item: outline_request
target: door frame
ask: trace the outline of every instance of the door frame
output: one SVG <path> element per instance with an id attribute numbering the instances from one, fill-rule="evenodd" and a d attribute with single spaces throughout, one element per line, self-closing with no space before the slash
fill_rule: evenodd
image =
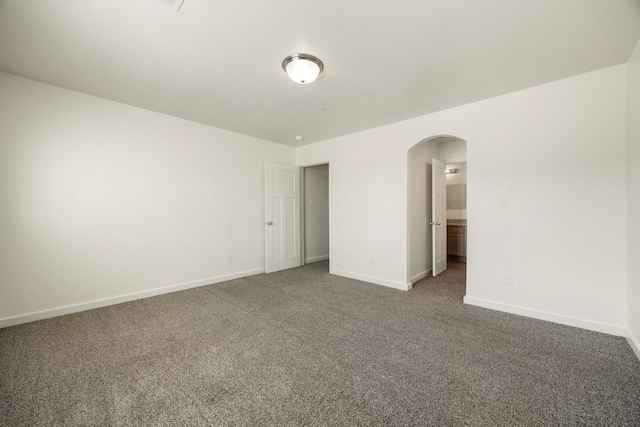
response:
<path id="1" fill-rule="evenodd" d="M 319 162 L 299 166 L 301 170 L 300 176 L 301 184 L 301 206 L 300 210 L 301 216 L 300 224 L 301 248 L 300 252 L 302 257 L 301 261 L 302 265 L 306 264 L 305 257 L 305 242 L 306 238 L 305 229 L 305 212 L 306 206 L 305 183 L 305 172 L 306 168 L 323 165 L 327 165 L 329 170 L 328 173 L 328 190 L 329 224 L 329 269 L 331 274 L 331 260 L 333 251 L 332 222 L 332 186 L 331 161 L 326 161 L 324 162 Z"/>

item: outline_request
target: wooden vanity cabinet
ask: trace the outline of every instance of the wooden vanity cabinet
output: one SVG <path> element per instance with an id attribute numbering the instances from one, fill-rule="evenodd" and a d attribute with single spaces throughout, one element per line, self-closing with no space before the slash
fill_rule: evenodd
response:
<path id="1" fill-rule="evenodd" d="M 453 259 L 451 260 L 466 261 L 466 226 L 448 225 L 447 228 L 447 255 Z"/>

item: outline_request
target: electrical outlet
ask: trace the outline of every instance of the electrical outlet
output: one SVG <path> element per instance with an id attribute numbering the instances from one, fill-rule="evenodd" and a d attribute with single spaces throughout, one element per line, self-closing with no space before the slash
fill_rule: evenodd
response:
<path id="1" fill-rule="evenodd" d="M 503 284 L 506 286 L 513 286 L 513 274 L 508 273 L 504 273 L 503 276 Z"/>
<path id="2" fill-rule="evenodd" d="M 227 263 L 232 262 L 232 254 L 228 253 L 227 255 L 226 253 L 226 257 L 225 259 Z"/>

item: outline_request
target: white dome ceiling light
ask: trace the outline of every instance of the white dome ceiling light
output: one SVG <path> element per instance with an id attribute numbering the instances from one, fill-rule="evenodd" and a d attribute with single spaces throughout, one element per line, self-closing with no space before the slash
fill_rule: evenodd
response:
<path id="1" fill-rule="evenodd" d="M 299 84 L 308 84 L 315 81 L 324 68 L 322 61 L 318 58 L 312 55 L 300 53 L 298 54 L 291 55 L 284 59 L 282 66 L 285 71 L 291 80 Z"/>

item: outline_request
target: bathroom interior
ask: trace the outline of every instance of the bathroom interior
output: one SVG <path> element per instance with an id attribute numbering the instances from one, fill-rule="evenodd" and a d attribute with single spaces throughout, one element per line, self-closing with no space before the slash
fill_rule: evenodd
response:
<path id="1" fill-rule="evenodd" d="M 447 191 L 446 195 L 447 239 L 447 260 L 450 261 L 466 263 L 467 219 L 467 208 L 466 204 L 467 186 L 467 166 L 466 162 L 461 162 L 457 163 L 451 163 L 446 165 L 446 177 Z"/>

